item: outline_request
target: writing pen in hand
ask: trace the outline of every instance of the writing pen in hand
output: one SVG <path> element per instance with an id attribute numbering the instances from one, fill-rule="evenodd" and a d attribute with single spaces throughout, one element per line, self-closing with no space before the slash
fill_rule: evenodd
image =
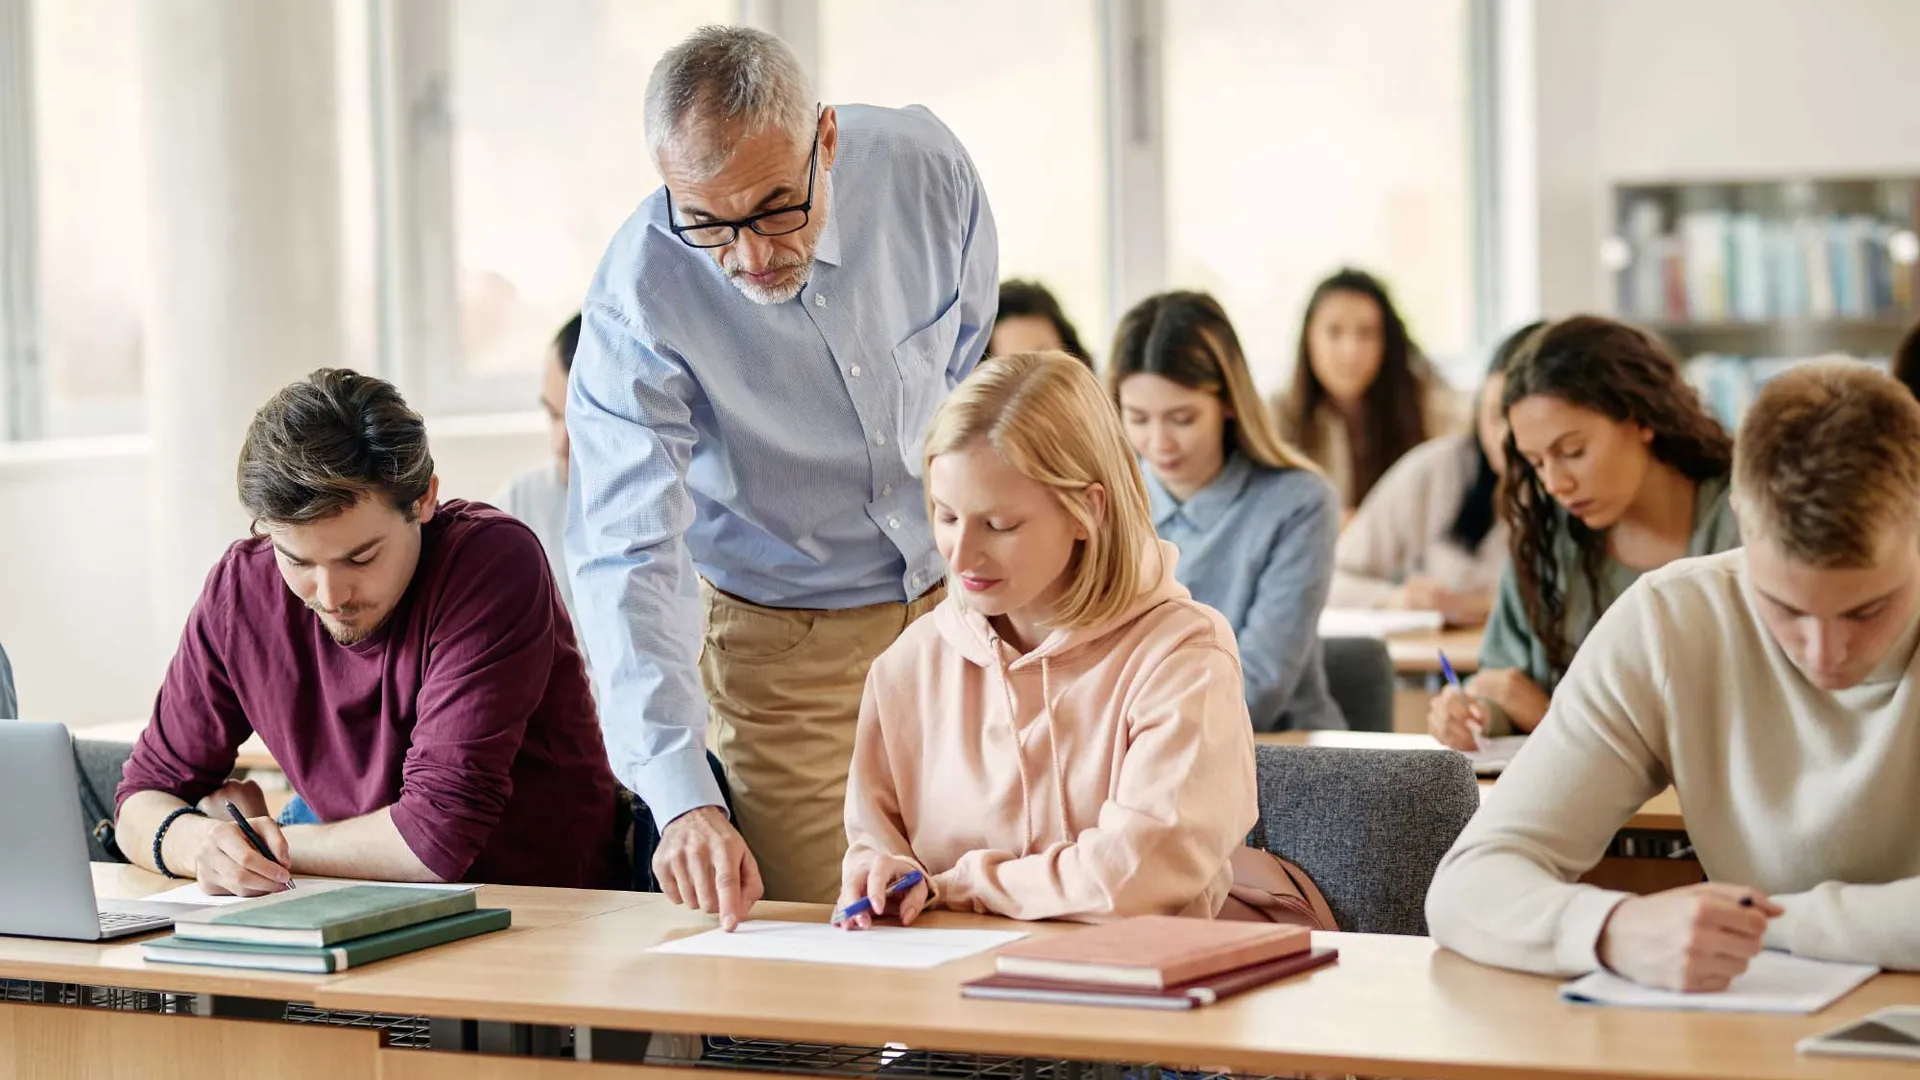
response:
<path id="1" fill-rule="evenodd" d="M 1464 695 L 1467 693 L 1443 650 L 1437 650 L 1440 664 L 1444 675 L 1450 685 Z M 1469 726 L 1474 736 L 1476 752 L 1486 752 L 1489 746 L 1479 726 L 1470 721 Z M 1471 699 L 1469 699 L 1471 709 Z"/>
<path id="2" fill-rule="evenodd" d="M 834 913 L 830 921 L 832 925 L 839 925 L 861 914 L 869 914 L 872 910 L 871 900 L 864 896 Z M 886 889 L 886 896 L 893 897 L 902 895 L 924 880 L 924 876 L 920 870 L 913 870 L 897 880 Z"/>
<path id="3" fill-rule="evenodd" d="M 244 815 L 233 802 L 227 800 L 225 804 L 228 812 L 249 844 L 262 856 L 275 864 L 280 865 L 279 860 L 275 858 L 263 840 L 250 824 Z M 291 891 L 295 886 L 290 875 L 285 887 Z"/>

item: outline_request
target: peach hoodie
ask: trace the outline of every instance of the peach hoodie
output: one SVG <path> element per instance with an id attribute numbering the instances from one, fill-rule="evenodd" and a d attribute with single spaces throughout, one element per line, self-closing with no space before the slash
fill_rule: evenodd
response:
<path id="1" fill-rule="evenodd" d="M 1244 842 L 1257 817 L 1252 737 L 1235 640 L 1222 615 L 1195 601 L 1174 578 L 1176 548 L 1158 540 L 1144 555 L 1143 591 L 1126 613 L 1103 625 L 1052 632 L 1033 652 L 1020 656 L 954 594 L 909 628 L 872 666 L 865 688 L 847 794 L 848 864 L 873 850 L 912 858 L 931 876 L 937 905 L 1024 919 L 1102 920 L 1151 913 L 1212 917 L 1225 904 L 1231 879 L 1229 858 Z"/>

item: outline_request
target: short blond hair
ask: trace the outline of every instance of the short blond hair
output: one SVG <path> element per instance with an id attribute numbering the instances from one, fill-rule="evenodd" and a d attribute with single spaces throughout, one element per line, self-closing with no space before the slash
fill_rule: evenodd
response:
<path id="1" fill-rule="evenodd" d="M 1085 364 L 1061 351 L 1013 354 L 985 361 L 945 399 L 930 424 L 925 439 L 925 462 L 930 467 L 934 457 L 983 441 L 1017 472 L 1048 487 L 1088 534 L 1066 569 L 1071 582 L 1050 622 L 1057 627 L 1077 628 L 1109 621 L 1126 611 L 1147 583 L 1142 580 L 1142 557 L 1158 543 L 1141 472 L 1101 386 Z M 1106 493 L 1105 521 L 1096 520 L 1088 490 L 1097 483 Z"/>
<path id="2" fill-rule="evenodd" d="M 1747 412 L 1736 442 L 1733 478 L 1735 497 L 1748 541 L 1764 536 L 1795 561 L 1819 568 L 1855 568 L 1871 565 L 1885 528 L 1920 519 L 1920 403 L 1897 381 L 1866 364 L 1848 360 L 1821 360 L 1797 367 L 1768 382 Z"/>

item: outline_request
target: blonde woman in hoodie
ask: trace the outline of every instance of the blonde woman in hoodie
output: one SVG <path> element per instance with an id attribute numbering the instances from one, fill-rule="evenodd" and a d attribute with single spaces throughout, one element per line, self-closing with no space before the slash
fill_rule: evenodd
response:
<path id="1" fill-rule="evenodd" d="M 848 788 L 841 906 L 867 896 L 876 911 L 910 922 L 928 905 L 1026 919 L 1102 920 L 1151 913 L 1214 917 L 1227 904 L 1234 860 L 1257 816 L 1251 732 L 1235 639 L 1222 615 L 1194 601 L 1176 578 L 1177 551 L 1156 538 L 1142 477 L 1111 404 L 1087 367 L 1061 352 L 1018 354 L 985 362 L 940 406 L 925 436 L 925 476 L 934 537 L 949 569 L 949 597 L 880 656 L 866 680 Z M 888 886 L 917 869 L 927 880 L 901 897 L 887 897 Z"/>

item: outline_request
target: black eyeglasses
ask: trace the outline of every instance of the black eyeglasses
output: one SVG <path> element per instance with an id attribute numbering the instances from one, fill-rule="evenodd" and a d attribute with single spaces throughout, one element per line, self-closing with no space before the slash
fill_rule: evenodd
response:
<path id="1" fill-rule="evenodd" d="M 704 249 L 724 247 L 735 242 L 742 227 L 764 236 L 778 236 L 793 233 L 805 227 L 808 221 L 813 199 L 815 167 L 817 163 L 820 135 L 818 120 L 808 165 L 806 198 L 802 202 L 761 212 L 736 221 L 718 221 L 687 225 L 675 224 L 671 191 L 667 193 L 669 229 L 688 246 Z"/>

